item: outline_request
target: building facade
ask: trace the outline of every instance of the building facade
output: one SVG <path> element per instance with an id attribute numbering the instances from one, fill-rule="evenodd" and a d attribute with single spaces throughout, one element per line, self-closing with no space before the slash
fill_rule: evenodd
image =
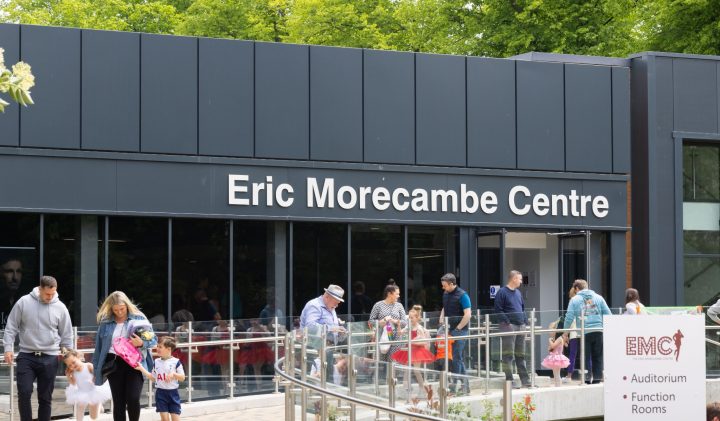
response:
<path id="1" fill-rule="evenodd" d="M 529 309 L 564 308 L 568 287 L 576 277 L 585 278 L 615 306 L 622 305 L 627 282 L 628 187 L 631 165 L 631 64 L 638 60 L 529 54 L 507 60 L 2 24 L 0 38 L 8 64 L 21 59 L 31 64 L 38 82 L 32 93 L 36 104 L 24 110 L 13 104 L 0 119 L 0 249 L 4 279 L 1 311 L 7 313 L 15 297 L 32 289 L 40 273 L 56 275 L 62 300 L 69 304 L 75 325 L 93 325 L 98 301 L 113 290 L 125 290 L 155 322 L 169 321 L 178 310 L 190 310 L 199 321 L 205 319 L 203 302 L 210 300 L 222 318 L 255 318 L 268 309 L 278 315 L 299 315 L 305 302 L 331 283 L 343 285 L 348 299 L 342 314 L 365 314 L 362 295 L 375 302 L 390 279 L 401 287 L 402 300 L 438 311 L 441 301 L 440 276 L 454 271 L 478 308 L 492 307 L 492 293 L 512 268 L 526 274 L 524 292 Z"/>

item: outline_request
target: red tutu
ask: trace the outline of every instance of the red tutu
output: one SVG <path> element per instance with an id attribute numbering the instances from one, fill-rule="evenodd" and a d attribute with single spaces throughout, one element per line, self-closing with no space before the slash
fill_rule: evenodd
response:
<path id="1" fill-rule="evenodd" d="M 423 345 L 412 345 L 412 363 L 426 363 L 435 361 L 435 356 Z M 404 365 L 408 365 L 408 353 L 407 349 L 400 349 L 392 354 L 391 359 L 395 361 Z M 417 331 L 412 331 L 412 339 L 415 339 L 417 335 Z"/>
<path id="2" fill-rule="evenodd" d="M 435 360 L 435 356 L 428 350 L 424 346 L 420 345 L 412 345 L 412 363 L 426 363 L 431 362 Z M 391 359 L 395 361 L 404 365 L 408 365 L 408 351 L 405 349 L 401 349 L 392 354 Z"/>

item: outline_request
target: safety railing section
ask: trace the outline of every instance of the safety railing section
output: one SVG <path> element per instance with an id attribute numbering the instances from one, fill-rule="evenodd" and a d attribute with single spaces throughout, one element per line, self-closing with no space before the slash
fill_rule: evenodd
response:
<path id="1" fill-rule="evenodd" d="M 283 341 L 288 330 L 293 328 L 298 318 L 275 318 L 223 320 L 204 322 L 187 321 L 182 323 L 153 325 L 156 337 L 169 336 L 175 339 L 178 348 L 172 354 L 182 362 L 186 373 L 186 380 L 180 386 L 181 401 L 188 403 L 199 400 L 236 397 L 242 395 L 260 393 L 278 393 L 278 386 L 273 364 L 284 355 Z M 20 418 L 17 409 L 17 391 L 15 383 L 15 364 L 9 365 L 5 363 L 4 356 L 0 355 L 0 420 L 5 419 L 12 421 Z M 73 348 L 83 352 L 85 361 L 92 362 L 97 330 L 96 326 L 74 327 Z M 74 409 L 65 403 L 64 392 L 67 382 L 64 373 L 65 368 L 61 362 L 58 369 L 53 400 L 53 415 L 71 415 Z M 146 382 L 146 393 L 141 394 L 141 406 L 152 407 L 154 395 L 151 383 Z M 0 330 L 0 338 L 5 333 Z"/>
<path id="2" fill-rule="evenodd" d="M 291 332 L 286 342 L 291 346 L 293 361 L 279 361 L 276 367 L 287 381 L 288 400 L 298 412 L 287 415 L 303 419 L 342 415 L 351 420 L 359 418 L 358 411 L 377 411 L 377 419 L 391 419 L 395 416 L 407 416 L 407 412 L 446 419 L 478 418 L 487 414 L 488 408 L 477 405 L 466 405 L 467 399 L 455 399 L 468 395 L 482 396 L 502 392 L 508 386 L 537 388 L 554 386 L 558 384 L 583 386 L 590 378 L 592 369 L 585 343 L 586 334 L 603 331 L 596 319 L 579 315 L 576 320 L 565 323 L 565 313 L 560 311 L 531 311 L 523 313 L 506 315 L 476 313 L 471 317 L 467 336 L 448 336 L 444 334 L 446 325 L 453 332 L 451 320 L 424 316 L 418 323 L 427 334 L 414 334 L 410 323 L 394 326 L 386 339 L 384 322 L 380 321 L 346 323 L 342 328 L 326 331 L 319 328 Z M 565 335 L 568 346 L 563 346 L 562 353 L 567 354 L 569 348 L 573 347 L 575 376 L 562 369 L 563 379 L 556 382 L 551 369 L 543 366 L 543 359 L 549 354 L 550 340 Z M 462 365 L 451 358 L 459 347 L 464 347 Z M 720 333 L 720 326 L 708 325 L 708 336 Z M 717 347 L 708 337 L 708 353 L 717 352 Z M 527 375 L 514 361 L 523 358 Z M 715 364 L 708 364 L 708 377 L 712 376 Z M 432 355 L 432 362 L 423 358 L 427 355 L 422 348 Z M 621 314 L 620 309 L 614 309 L 612 313 Z M 346 401 L 343 396 L 354 398 Z"/>
<path id="3" fill-rule="evenodd" d="M 364 411 L 398 415 L 416 414 L 417 419 L 479 417 L 478 409 L 457 404 L 455 398 L 465 395 L 486 395 L 504 390 L 509 376 L 517 387 L 522 387 L 525 379 L 514 360 L 523 355 L 530 387 L 552 386 L 551 372 L 541 365 L 548 352 L 549 338 L 566 333 L 570 349 L 575 348 L 575 376 L 565 380 L 565 384 L 584 385 L 583 376 L 591 371 L 586 357 L 585 333 L 602 330 L 597 327 L 587 327 L 583 316 L 563 330 L 564 311 L 530 311 L 506 316 L 477 311 L 473 313 L 465 336 L 455 336 L 453 321 L 437 317 L 437 313 L 424 313 L 416 323 L 407 320 L 394 327 L 387 339 L 382 336 L 387 327 L 379 320 L 346 323 L 338 330 L 298 330 L 296 318 L 282 318 L 189 322 L 155 326 L 155 334 L 175 337 L 178 347 L 174 354 L 184 364 L 187 377 L 180 389 L 183 402 L 279 391 L 277 374 L 285 378 L 285 393 L 289 392 L 303 420 L 316 414 L 327 416 L 329 411 L 349 416 Z M 0 414 L 10 414 L 10 420 L 18 419 L 14 366 L 5 364 L 0 356 Z M 720 377 L 720 327 L 709 322 L 706 329 L 708 377 Z M 92 361 L 97 327 L 75 327 L 74 346 L 85 353 L 85 361 Z M 53 414 L 73 413 L 60 395 L 67 384 L 61 364 L 56 382 Z M 141 403 L 145 406 L 153 406 L 152 386 L 148 383 Z M 457 358 L 459 346 L 463 348 L 462 359 Z"/>

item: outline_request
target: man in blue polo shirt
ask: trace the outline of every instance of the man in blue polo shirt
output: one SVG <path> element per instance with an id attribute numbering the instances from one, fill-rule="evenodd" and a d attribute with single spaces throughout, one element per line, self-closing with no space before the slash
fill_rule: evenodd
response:
<path id="1" fill-rule="evenodd" d="M 521 272 L 512 269 L 509 274 L 507 284 L 498 291 L 495 298 L 494 308 L 501 332 L 522 332 L 517 335 L 501 336 L 503 369 L 507 380 L 513 381 L 512 364 L 513 358 L 523 387 L 530 387 L 531 383 L 527 371 L 525 359 L 525 331 L 528 320 L 525 313 L 524 302 L 520 289 L 523 276 Z"/>
<path id="2" fill-rule="evenodd" d="M 451 273 L 447 273 L 441 279 L 441 286 L 444 291 L 443 298 L 443 308 L 440 315 L 441 322 L 444 322 L 444 317 L 448 317 L 448 324 L 447 328 L 451 336 L 456 337 L 468 335 L 469 322 L 471 317 L 471 304 L 469 296 L 462 288 L 458 287 L 456 277 Z M 466 375 L 466 370 L 464 365 L 463 354 L 465 346 L 467 341 L 456 339 L 453 345 L 452 352 L 453 357 L 450 371 L 455 374 Z M 463 389 L 463 393 L 470 394 L 468 378 L 462 377 Z"/>

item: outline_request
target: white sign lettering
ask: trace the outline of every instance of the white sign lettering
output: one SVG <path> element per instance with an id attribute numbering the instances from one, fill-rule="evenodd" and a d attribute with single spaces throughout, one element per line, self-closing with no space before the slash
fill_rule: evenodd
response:
<path id="1" fill-rule="evenodd" d="M 398 187 L 337 185 L 336 180 L 331 177 L 320 178 L 306 177 L 306 208 L 334 209 L 336 205 L 343 210 L 359 209 L 364 210 L 369 206 L 378 211 L 392 210 L 402 212 L 409 210 L 413 212 L 455 213 L 491 215 L 495 213 L 500 205 L 497 193 L 492 191 L 477 192 L 468 188 L 467 184 L 461 182 L 457 188 L 435 189 Z M 512 213 L 519 216 L 531 214 L 538 216 L 584 217 L 589 214 L 602 219 L 609 214 L 610 204 L 605 196 L 579 195 L 574 188 L 565 193 L 548 194 L 532 191 L 524 185 L 515 185 L 509 191 L 507 205 Z M 266 176 L 262 182 L 251 181 L 249 174 L 229 174 L 228 179 L 228 204 L 240 206 L 254 206 L 271 207 L 275 205 L 285 208 L 293 206 L 295 202 L 295 188 L 290 183 L 280 183 L 276 188 L 272 176 Z"/>

